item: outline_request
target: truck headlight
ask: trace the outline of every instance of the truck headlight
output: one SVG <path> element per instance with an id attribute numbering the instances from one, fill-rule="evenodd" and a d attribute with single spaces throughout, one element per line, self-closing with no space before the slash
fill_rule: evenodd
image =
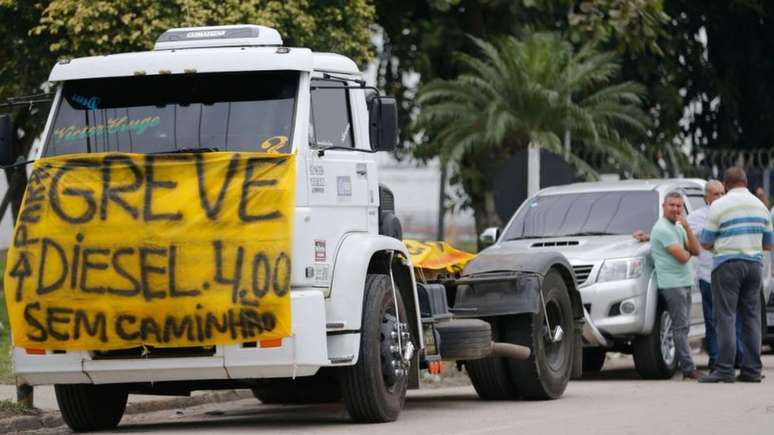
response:
<path id="1" fill-rule="evenodd" d="M 637 278 L 641 276 L 644 259 L 643 257 L 632 257 L 634 258 L 629 258 L 609 260 L 604 261 L 598 275 L 597 281 L 602 282 L 613 281 Z"/>

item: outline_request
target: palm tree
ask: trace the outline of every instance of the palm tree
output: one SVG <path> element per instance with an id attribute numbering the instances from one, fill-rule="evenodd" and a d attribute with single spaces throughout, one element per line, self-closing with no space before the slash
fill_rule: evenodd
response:
<path id="1" fill-rule="evenodd" d="M 481 52 L 480 58 L 465 54 L 457 54 L 464 72 L 452 80 L 435 80 L 420 88 L 417 99 L 420 109 L 416 125 L 430 138 L 429 146 L 437 150 L 443 165 L 452 165 L 460 180 L 471 167 L 493 167 L 486 160 L 508 160 L 518 149 L 531 148 L 538 157 L 540 147 L 561 155 L 586 179 L 597 179 L 597 172 L 580 156 L 587 151 L 604 152 L 624 170 L 636 176 L 653 176 L 657 174 L 656 167 L 626 140 L 627 136 L 645 134 L 649 117 L 640 107 L 645 87 L 632 82 L 614 82 L 620 68 L 613 53 L 599 52 L 591 43 L 577 50 L 559 34 L 527 31 L 521 39 L 511 36 L 503 37 L 491 43 L 471 37 Z M 473 181 L 463 185 L 476 215 L 477 230 L 500 223 L 493 209 L 493 193 L 484 176 L 472 176 Z M 569 136 L 576 148 L 569 149 Z M 532 189 L 537 188 L 533 178 Z"/>

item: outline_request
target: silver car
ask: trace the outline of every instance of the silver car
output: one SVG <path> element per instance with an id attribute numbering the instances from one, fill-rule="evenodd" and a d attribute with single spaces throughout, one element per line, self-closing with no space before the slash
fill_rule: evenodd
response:
<path id="1" fill-rule="evenodd" d="M 501 233 L 495 234 L 490 229 L 482 235 L 498 241 L 488 249 L 517 253 L 547 251 L 558 251 L 568 259 L 573 267 L 585 310 L 586 322 L 584 329 L 584 372 L 596 371 L 602 368 L 607 350 L 633 354 L 637 370 L 643 378 L 667 378 L 673 375 L 677 367 L 670 320 L 664 303 L 658 296 L 649 244 L 636 241 L 632 236 L 635 230 L 649 231 L 660 216 L 664 195 L 673 190 L 682 191 L 687 214 L 697 207 L 703 206 L 703 180 L 638 180 L 580 183 L 543 189 L 523 203 Z M 697 340 L 704 336 L 702 301 L 698 286 L 694 286 L 692 296 L 690 339 Z M 771 280 L 767 278 L 765 287 L 767 295 Z M 770 277 L 770 267 L 766 267 L 765 277 Z"/>
<path id="2" fill-rule="evenodd" d="M 502 232 L 490 227 L 482 236 L 482 240 L 498 241 L 487 249 L 508 253 L 558 251 L 568 259 L 573 268 L 585 311 L 583 368 L 585 372 L 601 370 L 606 352 L 613 351 L 633 354 L 637 371 L 645 379 L 661 379 L 671 377 L 677 368 L 670 318 L 665 305 L 658 295 L 649 243 L 638 242 L 631 235 L 637 230 L 648 232 L 662 215 L 661 205 L 667 193 L 675 190 L 683 193 L 686 215 L 704 204 L 703 196 L 704 180 L 673 179 L 669 180 L 633 180 L 606 182 L 579 183 L 543 189 L 521 205 Z M 689 340 L 700 340 L 705 333 L 701 294 L 695 284 L 692 291 L 691 323 Z M 765 261 L 762 297 L 766 302 L 772 285 L 770 261 Z"/>

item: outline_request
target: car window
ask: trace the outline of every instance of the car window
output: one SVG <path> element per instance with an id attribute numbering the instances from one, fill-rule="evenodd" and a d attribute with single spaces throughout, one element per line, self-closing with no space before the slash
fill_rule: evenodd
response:
<path id="1" fill-rule="evenodd" d="M 658 193 L 651 191 L 617 191 L 615 192 L 582 192 L 567 194 L 540 196 L 530 199 L 518 212 L 503 239 L 554 237 L 568 235 L 593 234 L 631 234 L 638 229 L 649 230 L 659 217 Z"/>
<path id="2" fill-rule="evenodd" d="M 309 139 L 311 144 L 321 147 L 337 146 L 354 147 L 348 91 L 344 82 L 333 80 L 312 80 Z"/>

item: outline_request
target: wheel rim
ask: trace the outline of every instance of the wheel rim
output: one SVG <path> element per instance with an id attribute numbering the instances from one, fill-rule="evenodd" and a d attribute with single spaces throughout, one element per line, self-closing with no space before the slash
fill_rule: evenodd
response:
<path id="1" fill-rule="evenodd" d="M 401 325 L 395 313 L 394 305 L 390 304 L 383 312 L 380 333 L 380 355 L 382 371 L 382 376 L 385 387 L 389 392 L 393 392 L 402 385 L 403 380 L 407 377 L 408 373 L 409 362 L 403 360 L 401 343 L 398 338 L 403 333 L 403 346 L 406 346 L 410 338 L 405 332 L 406 328 L 405 324 Z"/>
<path id="2" fill-rule="evenodd" d="M 552 334 L 556 326 L 561 326 L 566 332 L 567 328 L 565 324 L 562 310 L 557 301 L 552 299 L 546 301 L 547 326 L 543 321 L 543 327 L 544 331 L 543 336 L 545 359 L 549 367 L 555 371 L 559 371 L 563 367 L 565 356 L 564 347 L 566 339 L 555 342 L 552 339 Z"/>
<path id="3" fill-rule="evenodd" d="M 660 347 L 663 361 L 666 366 L 670 366 L 674 363 L 675 357 L 675 352 L 674 337 L 672 329 L 672 323 L 671 318 L 667 312 L 664 312 L 661 317 L 660 324 L 660 331 L 659 335 L 660 339 Z"/>

